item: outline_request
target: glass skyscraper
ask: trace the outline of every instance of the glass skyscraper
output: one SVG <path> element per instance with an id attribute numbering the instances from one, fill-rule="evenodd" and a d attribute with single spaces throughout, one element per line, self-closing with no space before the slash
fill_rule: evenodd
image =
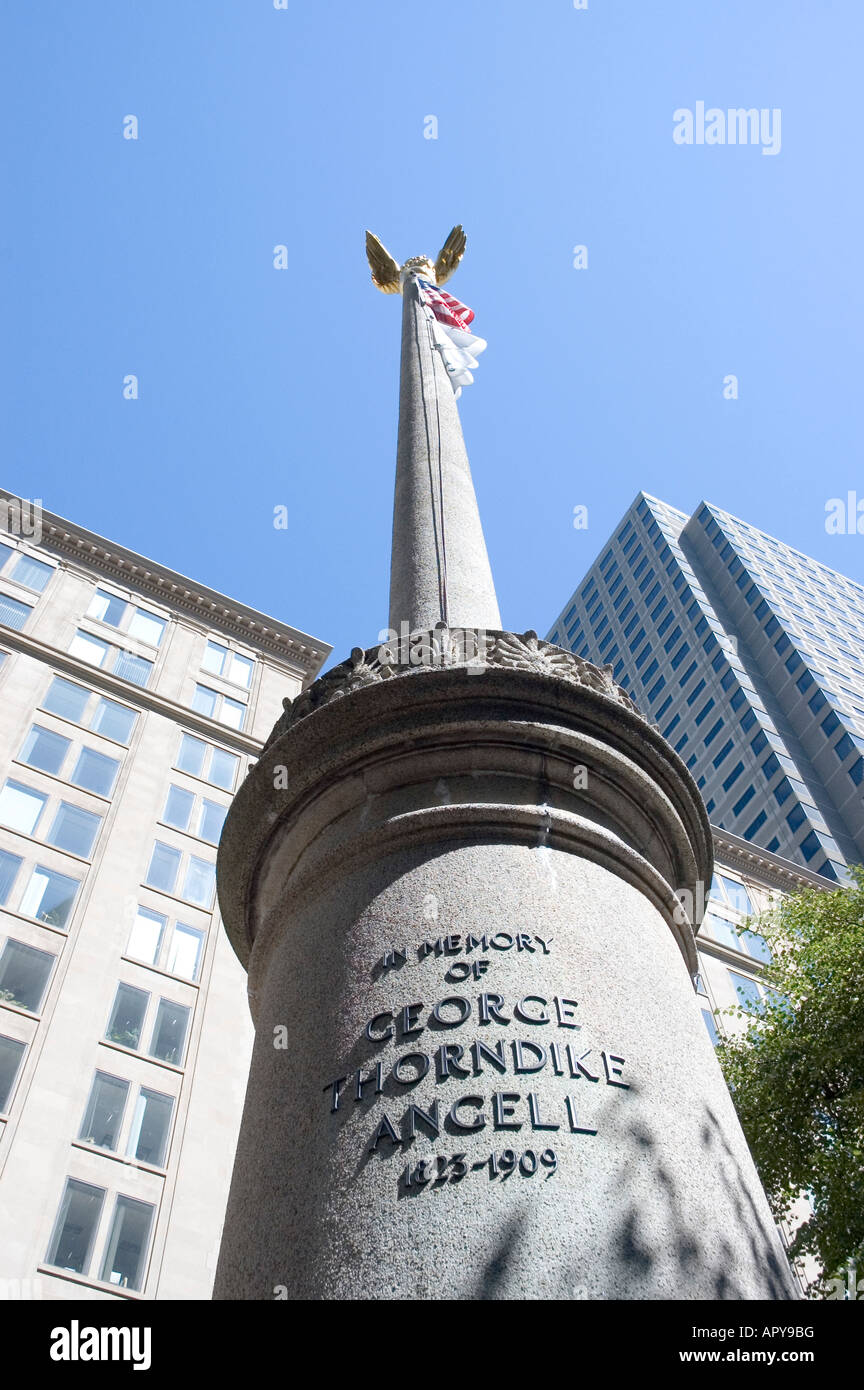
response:
<path id="1" fill-rule="evenodd" d="M 615 677 L 672 744 L 694 774 L 714 825 L 833 880 L 844 880 L 846 864 L 864 861 L 864 588 L 712 505 L 703 502 L 691 517 L 643 493 L 639 495 L 550 630 L 549 639 L 598 664 L 610 664 Z"/>

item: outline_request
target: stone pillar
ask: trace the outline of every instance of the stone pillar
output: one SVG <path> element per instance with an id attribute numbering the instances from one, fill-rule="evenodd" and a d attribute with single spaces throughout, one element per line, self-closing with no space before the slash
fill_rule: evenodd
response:
<path id="1" fill-rule="evenodd" d="M 451 633 L 427 634 L 434 661 L 396 666 L 384 652 L 358 651 L 296 701 L 234 801 L 219 851 L 218 882 L 225 925 L 248 972 L 256 1041 L 215 1289 L 217 1299 L 782 1299 L 796 1296 L 788 1265 L 696 1003 L 694 934 L 674 893 L 696 901 L 711 875 L 711 830 L 688 769 L 604 672 L 530 635 L 491 634 L 481 664 L 467 666 Z"/>
<path id="2" fill-rule="evenodd" d="M 500 629 L 500 616 L 455 397 L 439 352 L 432 346 L 427 319 L 419 300 L 416 278 L 408 275 L 404 286 L 399 420 L 390 589 L 390 626 L 393 631 L 427 629 L 446 618 L 452 626 L 470 625 L 490 629 Z M 442 483 L 444 503 L 443 525 L 440 503 Z M 444 609 L 445 559 L 447 614 Z"/>

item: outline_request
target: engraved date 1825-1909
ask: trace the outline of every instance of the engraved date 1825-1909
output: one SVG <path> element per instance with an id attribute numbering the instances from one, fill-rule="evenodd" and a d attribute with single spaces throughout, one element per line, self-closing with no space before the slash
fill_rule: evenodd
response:
<path id="1" fill-rule="evenodd" d="M 488 1167 L 490 1180 L 500 1176 L 504 1180 L 516 1171 L 523 1177 L 532 1177 L 538 1170 L 538 1157 L 535 1151 L 528 1149 L 520 1157 L 511 1149 L 506 1149 L 498 1156 L 494 1152 L 468 1165 L 465 1153 L 458 1153 L 450 1156 L 440 1155 L 405 1166 L 399 1175 L 399 1183 L 407 1188 L 461 1181 L 472 1171 Z M 558 1162 L 554 1149 L 547 1148 L 539 1156 L 539 1166 L 546 1170 L 547 1179 L 556 1171 Z"/>

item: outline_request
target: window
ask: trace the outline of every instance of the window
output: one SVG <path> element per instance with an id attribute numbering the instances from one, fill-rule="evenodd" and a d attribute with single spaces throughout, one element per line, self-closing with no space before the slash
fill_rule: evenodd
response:
<path id="1" fill-rule="evenodd" d="M 84 789 L 105 797 L 111 794 L 120 764 L 118 760 L 86 747 L 81 749 L 70 778 L 71 783 Z"/>
<path id="2" fill-rule="evenodd" d="M 807 819 L 806 813 L 800 803 L 797 803 L 788 814 L 786 818 L 788 825 L 793 832 L 797 830 Z"/>
<path id="3" fill-rule="evenodd" d="M 39 1011 L 55 957 L 51 954 L 10 938 L 6 941 L 0 960 L 0 1002 L 5 1002 L 34 1013 Z"/>
<path id="4" fill-rule="evenodd" d="M 147 964 L 159 967 L 169 973 L 194 982 L 198 977 L 205 938 L 204 931 L 176 921 L 173 931 L 169 934 L 167 917 L 138 904 L 127 948 L 127 955 Z"/>
<path id="5" fill-rule="evenodd" d="M 46 839 L 47 843 L 86 859 L 90 856 L 95 838 L 101 824 L 102 816 L 64 801 L 60 803 Z"/>
<path id="6" fill-rule="evenodd" d="M 186 871 L 182 896 L 189 901 L 203 907 L 209 909 L 212 905 L 215 888 L 215 864 L 200 859 L 195 856 L 190 856 Z"/>
<path id="7" fill-rule="evenodd" d="M 58 774 L 71 744 L 70 740 L 39 725 L 32 725 L 19 755 L 20 760 L 35 768 L 54 775 Z"/>
<path id="8" fill-rule="evenodd" d="M 161 643 L 167 620 L 155 613 L 143 608 L 135 607 L 125 600 L 105 590 L 97 588 L 87 611 L 87 616 L 95 619 L 115 628 L 127 631 L 129 635 L 150 645 L 158 647 Z"/>
<path id="9" fill-rule="evenodd" d="M 91 726 L 94 731 L 123 744 L 128 744 L 137 718 L 136 712 L 121 704 L 106 697 L 102 697 L 98 701 Z"/>
<path id="10" fill-rule="evenodd" d="M 78 880 L 38 865 L 34 870 L 20 903 L 19 912 L 23 915 L 29 916 L 47 925 L 59 928 L 66 927 L 80 885 Z"/>
<path id="11" fill-rule="evenodd" d="M 0 823 L 27 835 L 33 834 L 45 805 L 48 799 L 47 795 L 19 783 L 9 780 L 5 784 L 0 792 Z"/>
<path id="12" fill-rule="evenodd" d="M 12 889 L 20 866 L 23 861 L 21 857 L 4 850 L 0 850 L 0 905 L 5 905 Z"/>
<path id="13" fill-rule="evenodd" d="M 91 694 L 89 690 L 61 677 L 55 677 L 42 704 L 42 708 L 76 723 L 83 723 L 83 714 Z"/>
<path id="14" fill-rule="evenodd" d="M 155 1208 L 151 1205 L 123 1195 L 118 1194 L 100 1275 L 102 1281 L 133 1290 L 140 1290 L 143 1283 L 145 1260 Z"/>
<path id="15" fill-rule="evenodd" d="M 181 1064 L 190 1010 L 186 1007 L 161 997 L 150 1044 L 149 1055 L 173 1065 Z"/>
<path id="16" fill-rule="evenodd" d="M 151 965 L 155 965 L 158 958 L 167 921 L 166 917 L 150 909 L 138 905 L 127 947 L 127 955 Z"/>
<path id="17" fill-rule="evenodd" d="M 718 1035 L 712 1011 L 707 1008 L 702 1008 L 701 1013 L 712 1044 L 716 1047 L 719 1041 Z"/>
<path id="18" fill-rule="evenodd" d="M 97 1071 L 93 1083 L 78 1135 L 80 1141 L 113 1151 L 116 1150 L 129 1088 L 128 1081 Z"/>
<path id="19" fill-rule="evenodd" d="M 118 986 L 105 1036 L 111 1042 L 137 1051 L 139 1044 L 149 997 L 147 992 L 123 983 Z"/>
<path id="20" fill-rule="evenodd" d="M 174 1101 L 170 1096 L 142 1087 L 137 1100 L 126 1151 L 128 1156 L 157 1167 L 164 1165 Z"/>
<path id="21" fill-rule="evenodd" d="M 11 572 L 10 577 L 22 586 L 40 593 L 44 590 L 54 571 L 52 566 L 21 552 L 17 563 Z"/>
<path id="22" fill-rule="evenodd" d="M 119 677 L 141 687 L 148 685 L 154 662 L 114 646 L 82 630 L 77 630 L 69 648 L 69 653 L 92 665 L 112 671 Z"/>
<path id="23" fill-rule="evenodd" d="M 173 784 L 169 789 L 162 818 L 164 822 L 182 830 L 187 830 L 195 801 L 195 794 Z"/>
<path id="24" fill-rule="evenodd" d="M 0 593 L 0 623 L 15 630 L 22 630 L 32 611 L 32 605 L 19 601 L 4 594 Z"/>
<path id="25" fill-rule="evenodd" d="M 254 661 L 231 650 L 226 646 L 213 640 L 208 640 L 202 662 L 202 669 L 231 681 L 248 689 L 251 683 Z"/>
<path id="26" fill-rule="evenodd" d="M 203 931 L 184 925 L 178 922 L 175 927 L 165 967 L 167 972 L 192 981 L 197 980 L 205 935 Z"/>
<path id="27" fill-rule="evenodd" d="M 749 1013 L 758 1014 L 762 1012 L 762 1006 L 763 992 L 757 982 L 734 971 L 729 970 L 728 974 L 742 1007 Z"/>
<path id="28" fill-rule="evenodd" d="M 202 798 L 198 821 L 197 833 L 199 837 L 208 841 L 213 844 L 218 844 L 228 808 L 218 803 Z"/>
<path id="29" fill-rule="evenodd" d="M 245 703 L 220 694 L 208 687 L 196 683 L 192 704 L 192 708 L 205 715 L 238 730 L 243 728 L 247 708 Z"/>
<path id="30" fill-rule="evenodd" d="M 93 692 L 59 676 L 54 678 L 42 703 L 42 708 L 72 722 L 91 727 L 93 731 L 121 743 L 128 744 L 137 716 L 135 711 L 107 697 L 99 697 L 90 720 L 86 720 L 85 713 Z"/>
<path id="31" fill-rule="evenodd" d="M 743 915 L 752 915 L 754 908 L 748 892 L 744 884 L 718 871 L 713 876 L 710 892 L 710 896 L 716 898 Z"/>
<path id="32" fill-rule="evenodd" d="M 233 790 L 239 758 L 235 755 L 188 734 L 183 734 L 176 765 L 178 769 L 199 777 L 227 790 Z"/>
<path id="33" fill-rule="evenodd" d="M 148 885 L 169 893 L 173 893 L 182 855 L 180 851 L 156 840 L 152 853 L 150 863 L 145 880 Z"/>
<path id="34" fill-rule="evenodd" d="M 7 1111 L 22 1058 L 25 1051 L 25 1044 L 18 1040 L 0 1034 L 0 1113 Z"/>
<path id="35" fill-rule="evenodd" d="M 88 1269 L 94 1240 L 105 1195 L 104 1190 L 75 1179 L 67 1179 L 66 1186 L 45 1263 L 82 1275 Z"/>

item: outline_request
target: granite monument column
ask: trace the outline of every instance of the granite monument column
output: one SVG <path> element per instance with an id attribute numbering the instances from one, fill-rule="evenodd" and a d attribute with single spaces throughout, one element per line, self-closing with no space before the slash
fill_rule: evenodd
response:
<path id="1" fill-rule="evenodd" d="M 390 625 L 422 629 L 409 640 L 360 649 L 289 704 L 230 810 L 218 856 L 219 897 L 228 934 L 247 971 L 256 1040 L 216 1280 L 217 1299 L 731 1299 L 796 1297 L 789 1268 L 696 1002 L 694 927 L 712 870 L 711 833 L 699 792 L 682 761 L 602 669 L 536 637 L 502 631 L 454 399 L 415 300 L 412 261 L 401 270 L 377 242 L 370 253 L 375 284 L 391 293 L 406 287 Z M 439 285 L 454 270 L 465 242 L 456 229 L 436 262 L 414 262 Z M 442 621 L 436 518 L 443 478 L 449 621 Z M 426 425 L 437 393 L 441 447 Z"/>

